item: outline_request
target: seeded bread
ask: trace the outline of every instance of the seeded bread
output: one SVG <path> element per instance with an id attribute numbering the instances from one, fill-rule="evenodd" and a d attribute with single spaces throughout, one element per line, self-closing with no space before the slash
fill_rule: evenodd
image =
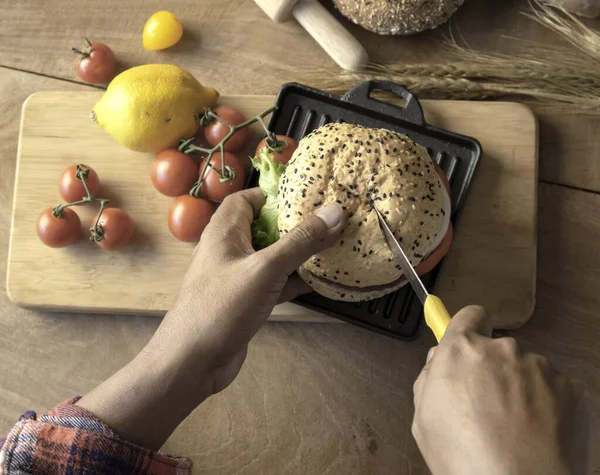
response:
<path id="1" fill-rule="evenodd" d="M 355 23 L 370 31 L 383 35 L 409 35 L 435 28 L 446 22 L 459 7 L 463 4 L 465 0 L 334 0 L 334 4 L 341 13 Z"/>
<path id="2" fill-rule="evenodd" d="M 280 234 L 284 235 L 314 211 L 331 202 L 338 202 L 348 215 L 347 225 L 337 243 L 327 250 L 314 256 L 304 264 L 299 275 L 317 291 L 329 285 L 347 287 L 349 292 L 335 290 L 339 300 L 342 293 L 371 296 L 388 293 L 398 288 L 403 275 L 390 250 L 372 207 L 374 203 L 384 216 L 415 267 L 436 248 L 446 233 L 450 216 L 450 200 L 431 159 L 426 150 L 406 136 L 384 129 L 374 129 L 348 124 L 329 124 L 318 129 L 301 141 L 280 181 L 278 199 L 279 214 L 278 225 Z"/>

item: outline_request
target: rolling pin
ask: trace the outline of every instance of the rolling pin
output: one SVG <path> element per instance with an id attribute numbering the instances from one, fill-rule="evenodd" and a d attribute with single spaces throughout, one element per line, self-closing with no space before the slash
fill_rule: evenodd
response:
<path id="1" fill-rule="evenodd" d="M 368 56 L 362 45 L 316 0 L 254 0 L 274 22 L 284 22 L 295 18 L 340 67 L 347 70 L 354 71 L 360 70 L 368 61 Z"/>

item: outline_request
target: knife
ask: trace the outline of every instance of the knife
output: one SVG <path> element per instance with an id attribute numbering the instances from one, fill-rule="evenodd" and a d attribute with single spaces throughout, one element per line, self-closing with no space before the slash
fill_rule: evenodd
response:
<path id="1" fill-rule="evenodd" d="M 424 306 L 425 321 L 428 326 L 433 332 L 438 342 L 440 342 L 451 320 L 451 317 L 441 299 L 429 293 L 414 269 L 399 243 L 392 232 L 380 211 L 373 204 L 373 207 L 378 217 L 380 225 L 384 233 L 388 245 L 396 258 L 401 269 L 411 285 L 416 294 Z"/>

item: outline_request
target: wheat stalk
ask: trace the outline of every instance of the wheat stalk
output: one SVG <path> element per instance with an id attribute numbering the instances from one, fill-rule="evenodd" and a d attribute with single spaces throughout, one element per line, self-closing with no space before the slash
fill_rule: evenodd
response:
<path id="1" fill-rule="evenodd" d="M 555 47 L 526 42 L 528 52 L 519 56 L 484 53 L 460 46 L 453 39 L 445 44 L 453 60 L 447 63 L 399 64 L 370 64 L 364 71 L 356 73 L 344 71 L 334 77 L 328 72 L 318 70 L 306 71 L 306 78 L 313 84 L 333 92 L 344 92 L 359 83 L 368 80 L 384 80 L 400 83 L 423 97 L 474 100 L 508 96 L 523 96 L 537 98 L 545 104 L 569 104 L 588 111 L 600 112 L 600 36 L 562 8 L 550 5 L 547 0 L 530 0 L 532 12 L 524 14 L 553 31 L 566 40 L 585 56 L 577 55 L 571 48 Z"/>
<path id="2" fill-rule="evenodd" d="M 600 38 L 597 33 L 577 19 L 577 17 L 567 11 L 562 7 L 552 4 L 547 0 L 529 0 L 533 11 L 530 13 L 524 11 L 524 15 L 556 33 L 579 50 L 592 58 L 596 61 L 600 61 Z"/>

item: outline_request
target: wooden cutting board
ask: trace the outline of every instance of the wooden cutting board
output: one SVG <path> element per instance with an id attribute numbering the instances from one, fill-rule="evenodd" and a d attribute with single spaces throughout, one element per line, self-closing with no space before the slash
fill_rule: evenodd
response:
<path id="1" fill-rule="evenodd" d="M 49 310 L 106 313 L 164 314 L 173 300 L 190 259 L 192 246 L 175 240 L 168 231 L 166 217 L 171 200 L 155 191 L 148 176 L 152 155 L 132 152 L 119 145 L 87 116 L 102 92 L 42 92 L 30 96 L 23 106 L 17 163 L 7 279 L 7 290 L 11 299 L 19 305 Z M 530 110 L 520 104 L 440 101 L 423 101 L 427 122 L 479 139 L 485 152 L 457 230 L 455 241 L 441 273 L 438 291 L 452 313 L 468 303 L 483 304 L 493 317 L 496 328 L 517 328 L 531 317 L 535 303 L 537 180 L 537 123 Z M 56 184 L 62 170 L 78 161 L 94 167 L 102 180 L 102 195 L 131 214 L 136 224 L 134 244 L 117 253 L 104 252 L 84 239 L 72 247 L 56 250 L 40 244 L 35 232 L 35 219 L 44 208 L 61 203 Z M 237 107 L 248 117 L 269 108 L 275 100 L 273 96 L 223 96 L 219 102 Z M 338 321 L 295 305 L 287 304 L 276 308 L 271 319 L 287 321 Z M 96 209 L 78 209 L 86 228 Z M 258 142 L 260 131 L 255 128 L 253 146 Z"/>

